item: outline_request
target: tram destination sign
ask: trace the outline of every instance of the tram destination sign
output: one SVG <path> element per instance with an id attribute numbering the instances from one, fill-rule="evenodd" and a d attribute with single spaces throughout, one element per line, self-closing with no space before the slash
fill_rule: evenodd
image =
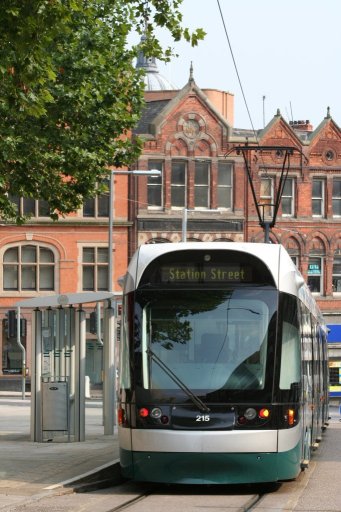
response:
<path id="1" fill-rule="evenodd" d="M 166 283 L 223 283 L 239 283 L 250 282 L 252 278 L 251 266 L 231 265 L 224 264 L 199 266 L 194 264 L 180 264 L 178 265 L 169 265 L 161 267 L 161 282 Z"/>

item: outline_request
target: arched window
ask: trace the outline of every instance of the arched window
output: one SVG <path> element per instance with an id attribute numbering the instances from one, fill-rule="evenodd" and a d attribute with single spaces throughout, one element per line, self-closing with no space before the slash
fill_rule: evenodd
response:
<path id="1" fill-rule="evenodd" d="M 309 253 L 310 255 L 308 265 L 308 285 L 312 293 L 323 294 L 323 271 L 325 255 L 325 249 L 323 241 L 317 237 L 312 240 L 312 241 Z"/>
<path id="2" fill-rule="evenodd" d="M 291 258 L 297 267 L 298 269 L 299 267 L 300 247 L 298 242 L 295 238 L 291 237 L 289 237 L 285 245 L 288 252 Z"/>
<path id="3" fill-rule="evenodd" d="M 333 266 L 332 281 L 332 285 L 333 293 L 337 293 L 337 294 L 341 293 L 341 239 L 338 239 L 334 254 Z"/>
<path id="4" fill-rule="evenodd" d="M 55 278 L 54 274 L 55 260 L 53 252 L 48 248 L 37 245 L 20 245 L 10 248 L 5 251 L 3 258 L 3 291 L 13 290 L 18 291 L 50 291 L 55 289 Z"/>

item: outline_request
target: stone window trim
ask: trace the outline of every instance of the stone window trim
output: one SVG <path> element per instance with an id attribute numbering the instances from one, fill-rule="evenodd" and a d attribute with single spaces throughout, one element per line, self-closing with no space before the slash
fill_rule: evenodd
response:
<path id="1" fill-rule="evenodd" d="M 149 158 L 148 161 L 148 170 L 157 169 L 161 171 L 161 176 L 148 176 L 147 183 L 147 209 L 151 211 L 162 211 L 164 208 L 164 186 L 165 164 L 165 160 L 161 158 Z"/>
<path id="2" fill-rule="evenodd" d="M 285 183 L 281 200 L 282 212 L 282 217 L 291 218 L 295 217 L 296 211 L 295 205 L 296 201 L 296 180 L 293 176 L 288 176 Z"/>
<path id="3" fill-rule="evenodd" d="M 81 214 L 84 219 L 90 219 L 88 218 L 99 219 L 108 219 L 110 210 L 110 203 L 109 205 L 110 197 L 110 182 L 111 181 L 107 180 L 108 191 L 103 193 L 99 195 L 95 195 L 94 197 L 85 199 L 83 205 L 81 209 Z"/>
<path id="4" fill-rule="evenodd" d="M 59 253 L 55 247 L 49 244 L 40 241 L 26 240 L 12 243 L 1 248 L 0 252 L 0 256 L 2 263 L 0 271 L 0 276 L 1 288 L 3 297 L 7 297 L 7 296 L 23 298 L 32 296 L 32 292 L 38 293 L 40 296 L 49 295 L 53 292 L 58 293 L 59 289 L 59 273 L 58 271 L 60 258 Z M 22 249 L 26 247 L 35 247 L 37 252 L 37 262 L 28 262 L 28 264 L 32 263 L 32 266 L 35 266 L 37 275 L 37 285 L 36 289 L 24 289 L 20 286 L 21 278 L 21 274 L 18 283 L 18 289 L 5 289 L 4 282 L 4 273 L 6 262 L 4 264 L 4 257 L 7 251 L 10 249 L 18 248 L 19 255 L 19 261 L 17 262 L 13 261 L 13 267 L 17 264 L 21 273 L 22 263 L 20 257 Z M 53 267 L 53 276 L 52 274 L 53 286 L 51 289 L 40 289 L 40 270 L 44 267 Z M 51 261 L 45 262 L 40 260 L 40 249 L 44 249 L 51 252 Z M 12 265 L 9 261 L 7 265 Z"/>
<path id="5" fill-rule="evenodd" d="M 323 153 L 322 155 L 322 159 L 326 165 L 335 165 L 336 155 L 336 151 L 332 148 L 326 148 Z"/>
<path id="6" fill-rule="evenodd" d="M 333 176 L 332 185 L 332 197 L 333 213 L 333 217 L 336 218 L 340 218 L 341 216 L 341 176 L 339 175 L 335 175 Z"/>
<path id="7" fill-rule="evenodd" d="M 108 243 L 80 243 L 79 246 L 79 279 L 78 279 L 80 291 L 99 291 L 108 290 L 108 277 L 107 277 L 109 261 L 108 254 Z M 94 257 L 92 261 L 84 261 L 85 250 L 93 250 Z M 88 279 L 92 280 L 90 287 L 89 282 L 85 283 Z M 115 247 L 113 246 L 112 250 L 114 251 Z M 100 253 L 102 256 L 102 260 L 100 255 Z M 104 254 L 105 261 L 103 258 Z"/>

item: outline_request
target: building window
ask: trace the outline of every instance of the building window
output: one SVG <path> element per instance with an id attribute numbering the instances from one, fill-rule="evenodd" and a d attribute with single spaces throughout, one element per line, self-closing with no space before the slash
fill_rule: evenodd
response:
<path id="1" fill-rule="evenodd" d="M 341 257 L 334 257 L 333 267 L 332 284 L 332 288 L 334 293 L 341 293 Z"/>
<path id="2" fill-rule="evenodd" d="M 14 197 L 14 196 L 10 198 L 12 202 L 16 204 L 17 210 L 19 215 L 31 217 L 50 217 L 51 211 L 48 202 L 42 199 L 37 200 L 33 198 Z"/>
<path id="3" fill-rule="evenodd" d="M 312 185 L 312 215 L 316 217 L 320 217 L 324 216 L 324 212 L 325 208 L 324 204 L 325 200 L 325 182 L 323 179 L 315 178 L 314 177 Z"/>
<path id="4" fill-rule="evenodd" d="M 294 208 L 294 200 L 295 186 L 294 188 L 295 183 L 294 179 L 290 178 L 287 178 L 284 185 L 283 190 L 281 202 L 282 206 L 282 216 L 290 217 L 294 216 L 295 213 Z"/>
<path id="5" fill-rule="evenodd" d="M 187 208 L 186 193 L 186 162 L 172 162 L 171 177 L 171 204 L 173 208 Z"/>
<path id="6" fill-rule="evenodd" d="M 273 177 L 261 177 L 260 194 L 260 203 L 259 203 L 261 214 L 263 218 L 271 217 L 273 216 L 274 194 Z"/>
<path id="7" fill-rule="evenodd" d="M 341 382 L 341 368 L 337 365 L 341 363 L 337 363 L 336 362 L 337 366 L 330 366 L 335 362 L 330 362 L 329 365 L 329 382 L 330 386 L 340 386 Z"/>
<path id="8" fill-rule="evenodd" d="M 330 150 L 327 150 L 324 155 L 326 160 L 329 161 L 330 161 L 334 160 L 335 156 L 334 151 Z"/>
<path id="9" fill-rule="evenodd" d="M 109 180 L 105 180 L 104 184 L 105 184 L 109 190 L 92 198 L 88 198 L 84 200 L 83 207 L 83 217 L 89 217 L 93 218 L 102 217 L 108 218 L 110 209 L 110 198 L 109 189 L 110 185 Z"/>
<path id="10" fill-rule="evenodd" d="M 55 263 L 53 252 L 45 247 L 30 245 L 23 245 L 10 248 L 4 253 L 3 260 L 3 290 L 28 291 L 47 291 L 54 290 L 55 286 L 55 279 L 54 275 Z"/>
<path id="11" fill-rule="evenodd" d="M 195 161 L 195 169 L 194 192 L 194 204 L 195 208 L 209 208 L 210 200 L 210 185 L 209 187 L 210 179 L 210 166 L 208 162 Z"/>
<path id="12" fill-rule="evenodd" d="M 218 208 L 223 208 L 227 209 L 232 210 L 232 164 L 224 162 L 218 162 L 218 173 L 217 196 L 217 204 Z"/>
<path id="13" fill-rule="evenodd" d="M 148 176 L 148 180 L 147 184 L 148 190 L 148 208 L 153 209 L 161 209 L 163 205 L 162 188 L 162 166 L 163 168 L 162 162 L 153 161 L 149 161 L 148 165 L 148 169 L 152 170 L 156 169 L 161 171 L 161 175 L 157 176 Z"/>
<path id="14" fill-rule="evenodd" d="M 108 290 L 108 248 L 84 247 L 82 255 L 82 275 L 83 291 L 99 291 Z"/>
<path id="15" fill-rule="evenodd" d="M 313 257 L 309 258 L 308 267 L 308 278 L 307 282 L 311 292 L 313 293 L 322 294 L 322 258 L 317 257 Z"/>
<path id="16" fill-rule="evenodd" d="M 290 256 L 292 261 L 295 265 L 298 269 L 298 256 Z"/>
<path id="17" fill-rule="evenodd" d="M 299 268 L 299 264 L 300 248 L 298 241 L 293 237 L 289 237 L 286 242 L 285 246 L 293 262 L 296 266 L 298 268 Z"/>
<path id="18" fill-rule="evenodd" d="M 341 215 L 341 178 L 338 178 L 333 180 L 333 195 L 332 199 L 333 209 L 333 216 L 336 217 L 340 217 Z"/>

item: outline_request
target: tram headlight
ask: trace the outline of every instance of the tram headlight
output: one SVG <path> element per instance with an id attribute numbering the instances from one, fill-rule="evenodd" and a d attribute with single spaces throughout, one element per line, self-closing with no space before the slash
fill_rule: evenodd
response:
<path id="1" fill-rule="evenodd" d="M 159 419 L 162 415 L 162 410 L 160 408 L 156 407 L 151 410 L 150 416 L 155 419 Z"/>
<path id="2" fill-rule="evenodd" d="M 256 417 L 257 413 L 257 411 L 253 408 L 247 408 L 244 414 L 247 420 L 251 421 Z"/>

